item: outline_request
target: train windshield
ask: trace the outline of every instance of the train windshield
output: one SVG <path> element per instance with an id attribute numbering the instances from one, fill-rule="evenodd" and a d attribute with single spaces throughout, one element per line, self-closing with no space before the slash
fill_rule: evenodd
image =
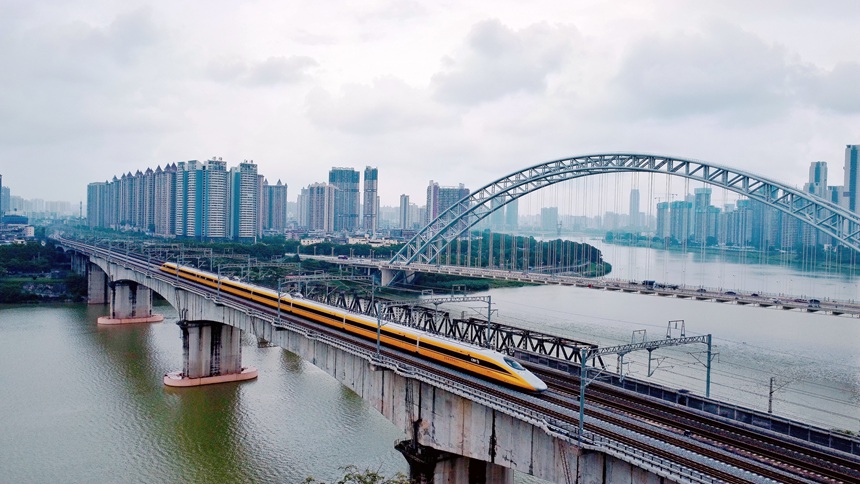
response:
<path id="1" fill-rule="evenodd" d="M 505 363 L 509 365 L 511 367 L 516 370 L 523 371 L 525 370 L 525 368 L 515 360 L 511 358 L 505 357 L 504 358 Z"/>

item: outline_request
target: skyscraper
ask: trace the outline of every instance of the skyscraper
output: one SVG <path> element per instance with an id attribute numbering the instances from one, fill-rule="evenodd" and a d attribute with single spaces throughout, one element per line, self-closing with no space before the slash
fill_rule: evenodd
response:
<path id="1" fill-rule="evenodd" d="M 3 191 L 2 180 L 2 174 L 0 174 L 0 215 L 1 217 L 4 213 L 5 205 L 2 195 Z"/>
<path id="2" fill-rule="evenodd" d="M 844 195 L 846 199 L 848 210 L 857 213 L 860 208 L 860 145 L 847 145 L 845 152 L 844 177 Z"/>
<path id="3" fill-rule="evenodd" d="M 335 188 L 334 201 L 334 218 L 333 231 L 344 231 L 351 232 L 355 230 L 359 227 L 359 190 L 360 174 L 352 168 L 335 167 L 330 170 L 329 177 L 329 185 Z"/>
<path id="4" fill-rule="evenodd" d="M 816 161 L 811 163 L 809 170 L 809 181 L 805 186 L 805 191 L 823 198 L 826 196 L 827 186 L 827 163 L 823 161 Z"/>
<path id="5" fill-rule="evenodd" d="M 375 234 L 378 229 L 379 215 L 378 176 L 378 169 L 367 166 L 364 172 L 364 190 L 363 213 L 363 229 Z"/>

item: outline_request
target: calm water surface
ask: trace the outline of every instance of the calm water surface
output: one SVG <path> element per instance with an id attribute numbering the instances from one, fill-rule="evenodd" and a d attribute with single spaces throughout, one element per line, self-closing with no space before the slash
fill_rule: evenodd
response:
<path id="1" fill-rule="evenodd" d="M 258 381 L 187 389 L 168 389 L 160 382 L 163 373 L 181 367 L 181 341 L 175 313 L 169 306 L 157 309 L 167 315 L 165 323 L 105 328 L 97 327 L 94 320 L 105 312 L 104 306 L 64 305 L 54 306 L 0 307 L 0 431 L 0 482 L 286 482 L 300 482 L 307 476 L 330 480 L 339 475 L 338 466 L 353 464 L 386 472 L 407 471 L 404 459 L 392 448 L 395 440 L 403 437 L 388 421 L 365 405 L 361 399 L 312 366 L 278 348 L 258 348 L 250 338 L 243 349 L 244 363 L 260 368 Z"/>

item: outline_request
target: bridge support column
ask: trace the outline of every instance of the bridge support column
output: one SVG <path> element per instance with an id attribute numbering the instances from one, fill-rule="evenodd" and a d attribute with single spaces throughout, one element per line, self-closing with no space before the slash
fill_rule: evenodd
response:
<path id="1" fill-rule="evenodd" d="M 403 275 L 403 281 L 407 283 L 411 283 L 414 279 L 415 271 L 403 271 L 391 269 L 380 269 L 380 286 L 388 286 L 397 279 L 398 275 Z"/>
<path id="2" fill-rule="evenodd" d="M 183 371 L 167 373 L 163 379 L 165 386 L 186 387 L 253 379 L 258 376 L 258 370 L 253 367 L 241 367 L 241 330 L 232 326 L 210 321 L 188 321 L 182 320 L 177 323 L 181 329 L 183 345 Z"/>
<path id="3" fill-rule="evenodd" d="M 513 470 L 493 463 L 453 454 L 422 445 L 410 440 L 403 440 L 394 447 L 403 454 L 410 466 L 410 478 L 420 484 L 513 484 Z"/>
<path id="4" fill-rule="evenodd" d="M 106 273 L 98 266 L 92 263 L 87 263 L 86 270 L 88 281 L 88 304 L 108 304 L 108 281 Z"/>
<path id="5" fill-rule="evenodd" d="M 133 281 L 117 281 L 110 284 L 110 316 L 105 316 L 98 318 L 98 324 L 110 325 L 118 324 L 161 322 L 164 318 L 162 314 L 152 314 L 152 290 Z"/>
<path id="6" fill-rule="evenodd" d="M 78 275 L 87 275 L 87 271 L 89 263 L 89 259 L 85 256 L 73 252 L 70 257 L 71 267 L 73 272 Z"/>

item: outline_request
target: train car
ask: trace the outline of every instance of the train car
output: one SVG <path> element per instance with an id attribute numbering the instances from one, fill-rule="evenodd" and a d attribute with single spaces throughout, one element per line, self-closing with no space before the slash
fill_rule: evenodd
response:
<path id="1" fill-rule="evenodd" d="M 418 355 L 425 359 L 440 363 L 479 377 L 520 389 L 535 392 L 545 391 L 547 387 L 545 383 L 511 357 L 488 349 L 435 335 L 399 324 L 388 322 L 378 328 L 376 319 L 285 294 L 279 296 L 275 291 L 222 278 L 210 273 L 187 267 L 180 267 L 172 263 L 165 263 L 160 267 L 163 272 L 249 300 L 305 318 L 376 342 L 378 330 L 381 344 Z"/>

